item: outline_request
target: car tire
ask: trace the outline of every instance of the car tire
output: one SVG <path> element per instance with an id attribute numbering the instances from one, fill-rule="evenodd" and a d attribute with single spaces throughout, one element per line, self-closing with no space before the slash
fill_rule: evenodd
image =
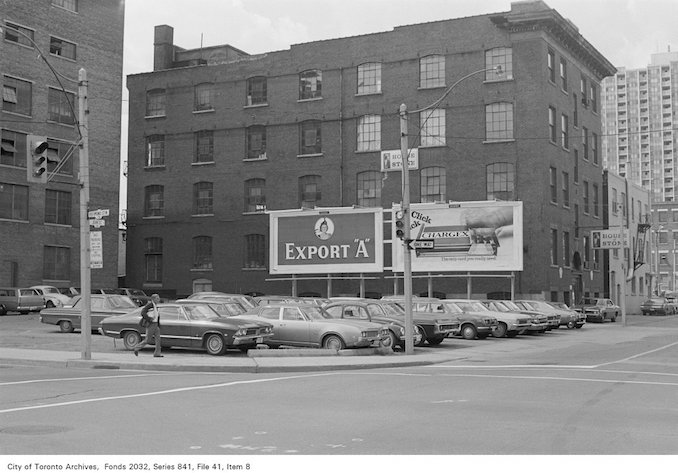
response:
<path id="1" fill-rule="evenodd" d="M 493 336 L 497 338 L 502 338 L 507 336 L 507 327 L 506 323 L 500 322 L 493 332 Z"/>
<path id="2" fill-rule="evenodd" d="M 423 327 L 422 326 L 418 326 L 421 334 L 422 334 L 421 341 L 420 339 L 419 343 L 415 344 L 416 347 L 420 347 L 425 345 L 426 341 L 426 333 Z"/>
<path id="3" fill-rule="evenodd" d="M 616 315 L 617 317 L 616 313 L 614 314 L 613 314 L 611 318 L 611 322 L 614 323 L 616 322 Z"/>
<path id="4" fill-rule="evenodd" d="M 388 345 L 391 349 L 395 351 L 396 350 L 396 346 L 399 346 L 399 341 L 397 336 L 393 332 L 389 330 L 389 332 L 390 344 Z"/>
<path id="5" fill-rule="evenodd" d="M 567 326 L 568 329 L 572 329 L 575 328 L 576 325 L 574 321 L 569 321 L 566 326 Z"/>
<path id="6" fill-rule="evenodd" d="M 328 335 L 323 339 L 322 344 L 322 348 L 328 349 L 341 350 L 345 348 L 345 344 L 341 337 L 334 335 Z"/>
<path id="7" fill-rule="evenodd" d="M 131 350 L 137 345 L 141 342 L 141 336 L 138 332 L 131 330 L 127 330 L 129 331 L 124 332 L 122 337 L 123 339 L 123 343 L 126 349 Z"/>
<path id="8" fill-rule="evenodd" d="M 206 350 L 210 355 L 217 356 L 223 355 L 226 350 L 226 344 L 222 335 L 218 334 L 211 334 L 206 337 L 204 344 Z"/>
<path id="9" fill-rule="evenodd" d="M 432 346 L 440 345 L 445 338 L 445 336 L 443 335 L 438 335 L 427 339 L 428 344 Z"/>
<path id="10" fill-rule="evenodd" d="M 474 340 L 477 336 L 477 329 L 471 324 L 466 324 L 462 326 L 461 333 L 462 338 L 463 338 L 467 340 Z"/>
<path id="11" fill-rule="evenodd" d="M 59 326 L 62 333 L 70 333 L 74 332 L 74 327 L 72 322 L 68 320 L 63 320 L 59 322 Z"/>
<path id="12" fill-rule="evenodd" d="M 54 308 L 55 306 L 54 302 L 50 300 L 49 300 L 45 303 L 45 307 L 48 308 Z"/>
<path id="13" fill-rule="evenodd" d="M 4 305 L 0 305 L 0 315 L 6 315 L 7 311 L 5 306 Z"/>

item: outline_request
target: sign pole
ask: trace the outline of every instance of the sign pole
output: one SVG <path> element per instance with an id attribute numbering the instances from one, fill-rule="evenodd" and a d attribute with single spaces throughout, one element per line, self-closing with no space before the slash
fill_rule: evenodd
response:
<path id="1" fill-rule="evenodd" d="M 620 217 L 619 232 L 621 237 L 622 247 L 621 270 L 621 286 L 620 305 L 621 309 L 622 321 L 623 326 L 627 326 L 626 315 L 626 285 L 627 281 L 626 270 L 626 244 L 624 232 L 624 226 L 623 211 L 621 219 Z"/>
<path id="2" fill-rule="evenodd" d="M 81 358 L 85 360 L 91 359 L 91 281 L 89 223 L 88 217 L 89 195 L 89 166 L 88 143 L 88 116 L 89 112 L 87 103 L 88 85 L 85 68 L 80 68 L 79 73 L 78 93 L 79 111 L 79 122 L 80 132 L 82 137 L 79 154 L 80 207 L 80 272 L 81 294 L 81 333 L 82 339 Z"/>
<path id="3" fill-rule="evenodd" d="M 405 350 L 407 355 L 412 355 L 414 351 L 413 336 L 414 332 L 413 327 L 412 302 L 412 278 L 410 244 L 410 199 L 409 176 L 408 149 L 407 108 L 405 104 L 401 104 L 399 112 L 400 116 L 401 145 L 402 165 L 402 207 L 404 227 L 404 237 L 402 242 L 404 255 L 404 287 L 405 309 Z"/>

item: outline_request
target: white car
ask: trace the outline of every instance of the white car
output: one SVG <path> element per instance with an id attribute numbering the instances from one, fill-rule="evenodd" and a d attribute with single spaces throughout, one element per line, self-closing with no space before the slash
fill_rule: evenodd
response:
<path id="1" fill-rule="evenodd" d="M 47 308 L 56 307 L 62 307 L 65 305 L 69 305 L 71 298 L 66 295 L 61 293 L 56 287 L 47 285 L 36 285 L 30 287 L 35 290 L 45 299 L 45 305 Z"/>

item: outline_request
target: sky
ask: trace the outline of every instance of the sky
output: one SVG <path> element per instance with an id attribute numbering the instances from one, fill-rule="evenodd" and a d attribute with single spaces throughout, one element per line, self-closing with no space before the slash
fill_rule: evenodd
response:
<path id="1" fill-rule="evenodd" d="M 509 11 L 512 0 L 125 0 L 125 36 L 123 74 L 127 75 L 152 71 L 154 26 L 165 24 L 174 27 L 174 44 L 186 49 L 229 44 L 250 54 L 255 54 L 288 49 L 294 44 L 387 31 L 398 26 Z M 584 38 L 617 67 L 640 68 L 649 64 L 652 53 L 678 50 L 678 0 L 545 0 L 546 4 L 574 23 Z M 127 92 L 123 86 L 122 162 L 127 161 Z M 121 209 L 126 208 L 126 185 L 124 177 L 121 182 Z"/>

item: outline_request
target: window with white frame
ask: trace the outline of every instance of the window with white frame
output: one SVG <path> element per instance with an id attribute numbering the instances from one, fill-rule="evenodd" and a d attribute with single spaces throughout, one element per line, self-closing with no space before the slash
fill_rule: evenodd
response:
<path id="1" fill-rule="evenodd" d="M 247 152 L 246 158 L 251 160 L 266 159 L 266 127 L 261 125 L 255 125 L 247 128 L 246 133 L 247 147 L 246 154 Z"/>
<path id="2" fill-rule="evenodd" d="M 364 115 L 359 118 L 357 132 L 357 151 L 377 151 L 381 149 L 381 116 L 377 115 Z"/>
<path id="3" fill-rule="evenodd" d="M 247 106 L 258 105 L 263 105 L 267 103 L 267 78 L 263 76 L 258 76 L 247 79 L 247 91 L 246 104 Z"/>
<path id="4" fill-rule="evenodd" d="M 498 102 L 496 103 L 487 104 L 485 108 L 486 112 L 486 141 L 499 141 L 512 140 L 514 137 L 514 118 L 513 103 L 507 102 Z"/>
<path id="5" fill-rule="evenodd" d="M 547 63 L 548 75 L 549 81 L 555 83 L 556 78 L 555 63 L 555 52 L 550 49 L 547 52 Z"/>
<path id="6" fill-rule="evenodd" d="M 357 94 L 370 94 L 381 93 L 381 63 L 374 62 L 372 63 L 367 63 L 359 65 L 357 69 Z"/>
<path id="7" fill-rule="evenodd" d="M 26 168 L 26 145 L 27 135 L 25 134 L 4 129 L 0 129 L 1 136 L 0 149 L 0 165 Z"/>
<path id="8" fill-rule="evenodd" d="M 322 97 L 322 71 L 313 69 L 301 72 L 299 75 L 299 100 L 308 100 Z"/>
<path id="9" fill-rule="evenodd" d="M 202 182 L 198 182 L 193 185 L 193 215 L 213 215 L 213 182 Z"/>
<path id="10" fill-rule="evenodd" d="M 561 88 L 563 91 L 567 91 L 568 86 L 567 81 L 567 63 L 565 59 L 561 57 L 560 59 L 559 66 L 560 78 L 561 84 Z"/>
<path id="11" fill-rule="evenodd" d="M 62 57 L 73 60 L 76 60 L 76 46 L 74 43 L 55 37 L 50 37 L 50 54 Z"/>
<path id="12" fill-rule="evenodd" d="M 74 110 L 75 102 L 75 94 L 58 89 L 52 88 L 48 88 L 48 120 L 67 125 L 75 125 L 75 119 Z"/>
<path id="13" fill-rule="evenodd" d="M 4 34 L 4 40 L 22 45 L 30 48 L 34 48 L 34 30 L 29 29 L 13 23 L 5 22 L 5 27 L 3 28 Z"/>
<path id="14" fill-rule="evenodd" d="M 512 52 L 512 47 L 499 47 L 491 49 L 485 51 L 485 80 L 488 81 L 513 79 Z"/>
<path id="15" fill-rule="evenodd" d="M 202 130 L 195 133 L 195 152 L 194 163 L 209 163 L 214 162 L 214 138 L 212 130 Z"/>
<path id="16" fill-rule="evenodd" d="M 486 170 L 487 192 L 486 191 L 487 200 L 499 200 L 510 201 L 515 200 L 515 167 L 512 163 L 500 162 L 487 165 Z"/>
<path id="17" fill-rule="evenodd" d="M 197 84 L 194 88 L 194 111 L 206 111 L 214 109 L 213 101 L 214 89 L 214 83 L 203 83 Z"/>
<path id="18" fill-rule="evenodd" d="M 154 117 L 165 116 L 166 112 L 166 94 L 165 89 L 155 89 L 147 91 L 146 96 L 146 117 Z"/>
<path id="19" fill-rule="evenodd" d="M 550 201 L 553 203 L 557 203 L 558 199 L 557 184 L 557 170 L 553 167 L 549 167 L 550 179 Z"/>
<path id="20" fill-rule="evenodd" d="M 266 180 L 259 178 L 245 180 L 245 188 L 244 192 L 245 198 L 245 206 L 244 210 L 246 213 L 261 212 L 265 212 L 267 208 L 266 205 L 266 194 L 265 190 L 266 186 Z"/>
<path id="21" fill-rule="evenodd" d="M 146 160 L 145 165 L 146 167 L 163 166 L 165 165 L 165 135 L 151 135 L 146 138 Z"/>
<path id="22" fill-rule="evenodd" d="M 446 201 L 446 175 L 445 168 L 441 167 L 430 167 L 421 169 L 420 178 L 421 203 Z"/>
<path id="23" fill-rule="evenodd" d="M 3 107 L 3 111 L 11 112 L 27 116 L 31 116 L 32 112 L 32 83 L 28 81 L 5 75 L 3 78 L 3 88 L 2 93 Z"/>
<path id="24" fill-rule="evenodd" d="M 548 112 L 549 139 L 553 143 L 557 143 L 557 134 L 556 113 L 556 109 L 549 105 Z"/>
<path id="25" fill-rule="evenodd" d="M 357 205 L 364 207 L 377 207 L 381 205 L 382 174 L 377 171 L 366 171 L 357 174 Z"/>
<path id="26" fill-rule="evenodd" d="M 566 149 L 569 149 L 569 117 L 565 114 L 561 114 L 561 146 Z"/>
<path id="27" fill-rule="evenodd" d="M 420 58 L 420 88 L 429 88 L 444 87 L 446 82 L 445 71 L 445 56 L 439 55 L 431 55 Z"/>
<path id="28" fill-rule="evenodd" d="M 48 189 L 47 188 L 45 196 L 45 223 L 64 225 L 72 225 L 72 196 L 71 192 Z"/>
<path id="29" fill-rule="evenodd" d="M 569 173 L 564 171 L 562 173 L 562 188 L 563 206 L 568 207 L 570 206 L 570 192 Z"/>
<path id="30" fill-rule="evenodd" d="M 446 144 L 446 109 L 433 109 L 435 110 L 424 111 L 420 113 L 421 146 L 425 147 L 442 146 Z"/>

